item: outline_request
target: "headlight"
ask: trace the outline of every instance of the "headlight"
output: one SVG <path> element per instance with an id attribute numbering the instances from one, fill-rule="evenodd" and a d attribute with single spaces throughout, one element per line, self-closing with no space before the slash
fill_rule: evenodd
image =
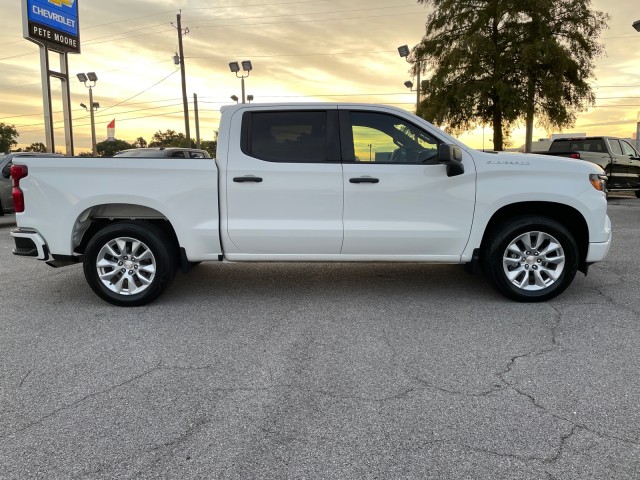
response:
<path id="1" fill-rule="evenodd" d="M 606 182 L 608 178 L 606 175 L 598 174 L 590 174 L 589 177 L 590 182 L 595 189 L 602 192 L 606 193 L 607 191 L 606 186 Z"/>

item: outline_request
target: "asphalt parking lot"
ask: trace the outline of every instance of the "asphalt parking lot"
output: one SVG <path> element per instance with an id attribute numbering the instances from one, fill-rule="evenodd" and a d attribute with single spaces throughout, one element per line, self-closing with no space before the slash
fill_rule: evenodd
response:
<path id="1" fill-rule="evenodd" d="M 615 238 L 608 259 L 592 267 L 587 277 L 579 274 L 571 287 L 557 299 L 543 304 L 517 304 L 501 297 L 479 276 L 468 276 L 461 267 L 445 265 L 387 264 L 202 264 L 187 275 L 180 274 L 166 294 L 148 307 L 128 309 L 114 307 L 99 300 L 85 283 L 80 265 L 59 269 L 10 255 L 12 216 L 0 218 L 0 479 L 97 479 L 130 478 L 207 479 L 577 479 L 640 479 L 640 198 L 618 197 L 609 200 Z"/>

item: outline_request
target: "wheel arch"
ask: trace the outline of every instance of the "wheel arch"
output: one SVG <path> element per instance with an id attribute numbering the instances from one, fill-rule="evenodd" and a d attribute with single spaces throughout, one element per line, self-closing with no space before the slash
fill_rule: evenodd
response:
<path id="1" fill-rule="evenodd" d="M 75 253 L 84 254 L 87 245 L 97 232 L 108 225 L 125 221 L 130 221 L 154 224 L 165 232 L 173 242 L 177 251 L 179 247 L 178 237 L 173 226 L 167 217 L 157 210 L 146 206 L 131 204 L 99 204 L 86 209 L 77 217 L 72 230 L 72 249 Z"/>
<path id="2" fill-rule="evenodd" d="M 589 232 L 587 223 L 583 215 L 576 209 L 570 206 L 564 204 L 552 202 L 523 202 L 508 205 L 503 207 L 494 213 L 487 225 L 481 243 L 481 252 L 485 252 L 489 241 L 492 235 L 501 224 L 512 218 L 516 218 L 525 215 L 538 215 L 552 219 L 560 223 L 566 227 L 574 237 L 578 248 L 579 258 L 579 262 L 578 267 L 581 272 L 586 273 L 587 266 L 585 261 L 587 256 L 589 244 Z"/>

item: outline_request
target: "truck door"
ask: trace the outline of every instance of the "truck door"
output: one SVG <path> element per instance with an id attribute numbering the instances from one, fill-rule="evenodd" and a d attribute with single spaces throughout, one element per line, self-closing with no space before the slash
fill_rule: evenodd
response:
<path id="1" fill-rule="evenodd" d="M 621 148 L 622 146 L 623 154 L 627 157 L 628 163 L 628 169 L 627 174 L 628 186 L 631 188 L 640 188 L 640 157 L 638 153 L 633 146 L 624 140 L 620 140 Z"/>
<path id="2" fill-rule="evenodd" d="M 344 242 L 341 253 L 347 255 L 381 256 L 398 258 L 419 256 L 437 261 L 458 261 L 469 239 L 475 202 L 475 171 L 473 160 L 464 152 L 465 174 L 448 178 L 445 166 L 437 163 L 437 151 L 440 140 L 404 119 L 392 114 L 340 109 L 340 122 L 343 158 L 344 196 Z"/>
<path id="3" fill-rule="evenodd" d="M 629 156 L 624 154 L 622 142 L 617 139 L 609 138 L 607 140 L 610 146 L 611 158 L 610 168 L 605 169 L 608 176 L 608 186 L 620 188 L 629 186 Z"/>
<path id="4" fill-rule="evenodd" d="M 343 203 L 342 168 L 340 162 L 337 109 L 330 110 L 316 109 L 272 111 L 261 109 L 237 113 L 232 120 L 231 132 L 240 132 L 240 142 L 231 141 L 228 155 L 226 177 L 226 215 L 226 230 L 235 250 L 227 253 L 258 255 L 306 255 L 339 254 L 343 237 L 342 213 Z"/>

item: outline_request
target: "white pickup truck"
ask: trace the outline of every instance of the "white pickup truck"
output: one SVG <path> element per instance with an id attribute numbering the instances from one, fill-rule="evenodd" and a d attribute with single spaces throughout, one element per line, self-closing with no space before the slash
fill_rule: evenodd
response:
<path id="1" fill-rule="evenodd" d="M 17 227 L 11 232 L 16 244 L 13 254 L 34 257 L 56 267 L 81 262 L 89 285 L 102 299 L 117 305 L 140 306 L 157 298 L 171 283 L 178 268 L 187 272 L 192 264 L 203 261 L 256 262 L 434 262 L 481 266 L 487 279 L 505 296 L 521 301 L 540 301 L 552 298 L 569 286 L 578 270 L 586 273 L 589 265 L 606 257 L 611 241 L 611 224 L 606 212 L 605 179 L 601 168 L 587 162 L 543 156 L 488 153 L 472 150 L 429 123 L 402 110 L 385 106 L 354 104 L 254 104 L 223 107 L 216 159 L 129 158 L 16 158 L 12 171 Z"/>

